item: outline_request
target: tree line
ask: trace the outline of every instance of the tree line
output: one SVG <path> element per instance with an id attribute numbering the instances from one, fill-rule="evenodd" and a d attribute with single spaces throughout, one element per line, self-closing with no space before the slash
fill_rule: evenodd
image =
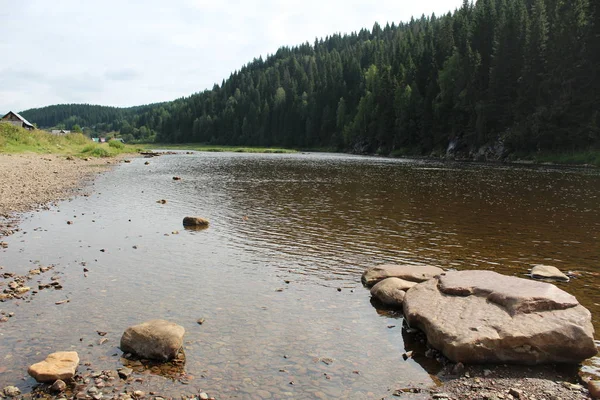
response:
<path id="1" fill-rule="evenodd" d="M 43 126 L 70 121 L 86 126 L 104 124 L 135 140 L 154 140 L 167 143 L 195 142 L 228 145 L 279 146 L 301 148 L 334 148 L 340 151 L 420 154 L 443 153 L 449 148 L 467 153 L 484 146 L 501 146 L 508 152 L 564 151 L 596 149 L 600 148 L 600 79 L 597 75 L 600 53 L 600 14 L 598 2 L 585 0 L 480 0 L 475 4 L 465 1 L 459 9 L 441 16 L 434 15 L 382 27 L 377 23 L 370 29 L 343 35 L 337 34 L 293 47 L 283 47 L 265 59 L 255 59 L 211 89 L 170 102 L 127 109 L 93 106 L 54 106 L 22 112 L 25 117 Z"/>

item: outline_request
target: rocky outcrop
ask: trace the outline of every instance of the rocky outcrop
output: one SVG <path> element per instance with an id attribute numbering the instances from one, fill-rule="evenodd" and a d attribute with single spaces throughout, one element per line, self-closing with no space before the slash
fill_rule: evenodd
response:
<path id="1" fill-rule="evenodd" d="M 434 266 L 420 265 L 402 265 L 387 264 L 369 268 L 363 273 L 361 280 L 365 286 L 370 287 L 386 278 L 394 277 L 413 282 L 422 282 L 430 279 L 444 272 L 442 269 Z"/>
<path id="2" fill-rule="evenodd" d="M 553 266 L 539 264 L 534 266 L 531 271 L 531 277 L 535 279 L 545 279 L 561 281 L 567 282 L 569 281 L 569 277 L 563 273 L 557 268 Z"/>
<path id="3" fill-rule="evenodd" d="M 372 298 L 383 305 L 394 308 L 402 308 L 402 303 L 407 290 L 416 285 L 416 283 L 393 277 L 391 278 L 387 278 L 379 282 L 372 287 L 370 291 Z"/>
<path id="4" fill-rule="evenodd" d="M 551 284 L 502 275 L 491 271 L 452 271 L 415 286 L 408 291 L 404 299 L 403 307 L 405 318 L 410 326 L 424 331 L 430 344 L 454 362 L 473 363 L 518 363 L 525 364 L 558 363 L 577 363 L 596 354 L 596 348 L 593 338 L 594 332 L 589 311 L 578 303 L 576 298 Z"/>
<path id="5" fill-rule="evenodd" d="M 183 225 L 185 226 L 194 227 L 198 226 L 200 227 L 204 227 L 209 225 L 209 221 L 206 219 L 199 217 L 194 217 L 188 216 L 183 219 Z"/>
<path id="6" fill-rule="evenodd" d="M 58 380 L 64 380 L 72 378 L 75 374 L 79 361 L 78 353 L 73 351 L 68 352 L 56 352 L 51 354 L 43 361 L 36 363 L 29 367 L 28 372 L 36 381 L 46 383 L 52 383 Z"/>
<path id="7" fill-rule="evenodd" d="M 143 358 L 163 361 L 167 361 L 176 357 L 183 344 L 183 338 L 185 331 L 183 327 L 172 322 L 161 320 L 151 320 L 140 324 L 127 328 L 122 337 L 120 343 L 121 350 L 125 353 L 131 353 Z"/>

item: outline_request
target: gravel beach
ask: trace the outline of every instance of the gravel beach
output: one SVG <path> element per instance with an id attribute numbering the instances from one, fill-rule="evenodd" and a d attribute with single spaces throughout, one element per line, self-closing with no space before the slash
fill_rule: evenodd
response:
<path id="1" fill-rule="evenodd" d="M 105 171 L 112 164 L 118 163 L 119 159 L 83 159 L 56 155 L 40 154 L 0 154 L 0 237 L 7 236 L 17 229 L 18 214 L 46 206 L 50 203 L 67 198 L 77 192 L 83 192 L 83 183 L 100 172 Z"/>

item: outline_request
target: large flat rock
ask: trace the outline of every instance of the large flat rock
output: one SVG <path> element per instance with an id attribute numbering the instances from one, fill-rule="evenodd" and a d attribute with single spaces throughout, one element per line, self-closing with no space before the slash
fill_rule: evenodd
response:
<path id="1" fill-rule="evenodd" d="M 413 282 L 422 282 L 432 278 L 444 272 L 442 269 L 434 266 L 422 265 L 405 265 L 386 264 L 369 268 L 362 274 L 361 281 L 365 286 L 370 287 L 386 278 L 394 277 Z"/>
<path id="2" fill-rule="evenodd" d="M 490 271 L 453 271 L 415 286 L 406 293 L 403 304 L 404 315 L 409 325 L 424 331 L 430 344 L 453 361 L 467 363 L 514 363 L 525 364 L 558 363 L 578 363 L 596 354 L 596 348 L 593 338 L 594 332 L 589 311 L 578 303 L 574 297 L 550 284 L 501 275 Z"/>
<path id="3" fill-rule="evenodd" d="M 44 383 L 52 383 L 58 380 L 66 380 L 72 378 L 75 374 L 79 361 L 78 353 L 73 351 L 67 352 L 56 352 L 48 355 L 46 359 L 29 367 L 28 372 L 36 381 Z"/>

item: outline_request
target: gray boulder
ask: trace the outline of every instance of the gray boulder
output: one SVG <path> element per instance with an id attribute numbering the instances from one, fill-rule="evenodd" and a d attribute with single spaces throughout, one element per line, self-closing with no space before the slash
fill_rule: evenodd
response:
<path id="1" fill-rule="evenodd" d="M 404 265 L 387 264 L 369 268 L 362 274 L 361 281 L 365 286 L 370 287 L 382 280 L 387 278 L 394 277 L 413 282 L 422 282 L 432 278 L 444 272 L 442 269 L 434 266 L 422 265 Z"/>
<path id="2" fill-rule="evenodd" d="M 167 361 L 176 357 L 183 344 L 183 338 L 185 331 L 183 327 L 172 322 L 161 320 L 151 320 L 140 324 L 127 328 L 122 337 L 120 343 L 121 350 L 125 353 L 131 353 L 143 358 L 163 361 Z"/>
<path id="3" fill-rule="evenodd" d="M 589 311 L 578 303 L 576 298 L 551 284 L 502 275 L 491 271 L 452 271 L 415 286 L 408 291 L 404 299 L 403 307 L 405 318 L 410 326 L 424 331 L 430 344 L 454 362 L 471 363 L 511 363 L 524 364 L 559 363 L 577 363 L 595 355 L 597 351 L 593 338 L 594 332 Z"/>
<path id="4" fill-rule="evenodd" d="M 393 277 L 391 278 L 387 278 L 379 282 L 372 287 L 370 291 L 372 298 L 384 305 L 395 308 L 402 308 L 402 303 L 407 290 L 418 283 L 408 281 L 398 278 Z"/>

